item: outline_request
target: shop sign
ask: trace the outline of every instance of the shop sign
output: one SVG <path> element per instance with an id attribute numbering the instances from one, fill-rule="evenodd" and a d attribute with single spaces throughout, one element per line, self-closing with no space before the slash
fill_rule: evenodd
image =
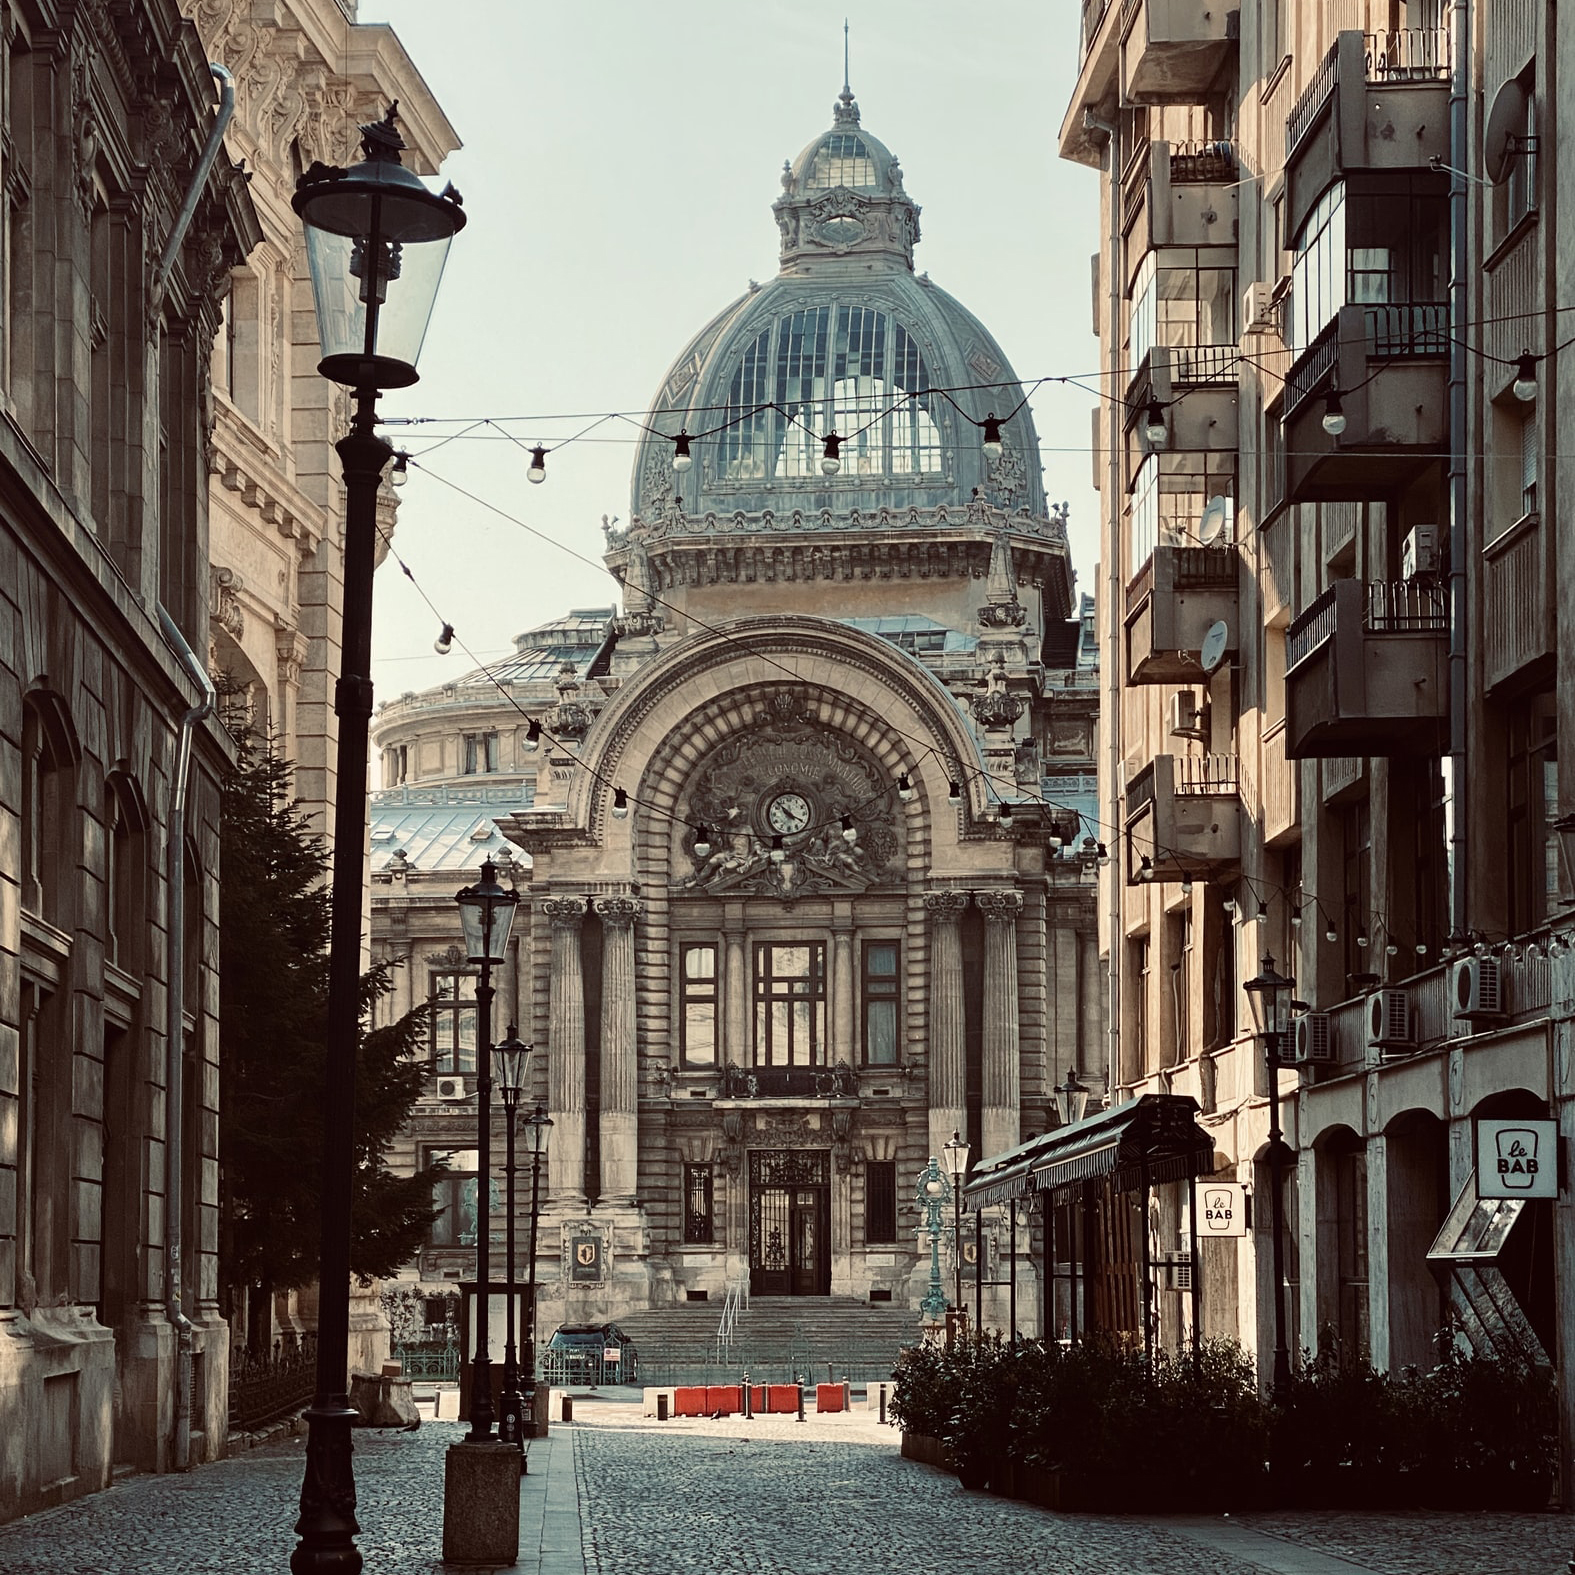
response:
<path id="1" fill-rule="evenodd" d="M 603 1277 L 602 1268 L 603 1242 L 600 1233 L 592 1234 L 576 1234 L 571 1237 L 570 1251 L 571 1263 L 571 1282 L 576 1283 L 600 1283 Z"/>
<path id="2" fill-rule="evenodd" d="M 1558 1195 L 1558 1128 L 1554 1120 L 1479 1118 L 1476 1123 L 1476 1164 L 1478 1195 L 1483 1198 L 1553 1199 Z"/>
<path id="3" fill-rule="evenodd" d="M 1244 1187 L 1240 1183 L 1206 1182 L 1198 1184 L 1196 1192 L 1199 1237 L 1244 1237 L 1247 1233 L 1247 1217 Z"/>

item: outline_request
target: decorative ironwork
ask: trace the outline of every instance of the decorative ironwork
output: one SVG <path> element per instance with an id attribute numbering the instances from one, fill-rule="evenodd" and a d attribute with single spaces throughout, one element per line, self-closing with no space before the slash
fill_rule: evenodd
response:
<path id="1" fill-rule="evenodd" d="M 302 1336 L 299 1344 L 276 1341 L 272 1352 L 252 1354 L 242 1350 L 232 1355 L 229 1366 L 229 1425 L 231 1431 L 253 1431 L 306 1408 L 313 1398 L 315 1386 L 316 1336 L 309 1333 Z"/>
<path id="2" fill-rule="evenodd" d="M 830 1180 L 829 1167 L 830 1154 L 827 1150 L 802 1149 L 798 1150 L 751 1150 L 749 1157 L 750 1180 L 752 1187 L 775 1187 L 786 1188 L 828 1185 Z"/>
<path id="3" fill-rule="evenodd" d="M 809 1097 L 829 1099 L 858 1097 L 858 1073 L 846 1060 L 829 1067 L 725 1067 L 721 1081 L 723 1098 L 731 1099 Z"/>
<path id="4" fill-rule="evenodd" d="M 451 1382 L 459 1380 L 460 1352 L 453 1339 L 442 1340 L 416 1341 L 406 1344 L 394 1344 L 392 1357 L 400 1363 L 404 1377 Z"/>

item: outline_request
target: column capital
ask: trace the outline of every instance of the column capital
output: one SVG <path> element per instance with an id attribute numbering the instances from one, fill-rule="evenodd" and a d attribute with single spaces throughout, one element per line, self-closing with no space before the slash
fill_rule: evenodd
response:
<path id="1" fill-rule="evenodd" d="M 623 929 L 632 927 L 641 912 L 641 904 L 636 898 L 624 896 L 615 896 L 596 899 L 594 903 L 595 912 L 609 928 Z"/>
<path id="2" fill-rule="evenodd" d="M 974 893 L 974 900 L 988 923 L 1001 924 L 1014 924 L 1022 912 L 1024 904 L 1023 893 L 1013 890 L 990 890 Z"/>
<path id="3" fill-rule="evenodd" d="M 578 896 L 545 897 L 540 904 L 540 911 L 550 922 L 554 929 L 579 929 L 586 913 L 586 903 L 584 897 Z"/>
<path id="4" fill-rule="evenodd" d="M 966 891 L 950 890 L 928 892 L 924 896 L 925 909 L 938 921 L 957 921 L 966 908 L 970 897 Z"/>

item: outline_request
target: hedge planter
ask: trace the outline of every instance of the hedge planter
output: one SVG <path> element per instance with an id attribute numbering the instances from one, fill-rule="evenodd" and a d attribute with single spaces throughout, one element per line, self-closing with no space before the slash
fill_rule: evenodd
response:
<path id="1" fill-rule="evenodd" d="M 908 1431 L 904 1431 L 901 1436 L 901 1453 L 903 1458 L 945 1470 L 955 1470 L 952 1453 L 942 1440 L 932 1436 Z"/>

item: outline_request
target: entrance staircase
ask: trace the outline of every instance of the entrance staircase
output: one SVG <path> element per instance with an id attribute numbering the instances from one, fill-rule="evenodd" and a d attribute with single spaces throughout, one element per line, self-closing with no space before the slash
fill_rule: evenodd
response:
<path id="1" fill-rule="evenodd" d="M 856 1383 L 889 1378 L 902 1348 L 918 1342 L 920 1314 L 904 1307 L 873 1304 L 851 1297 L 755 1297 L 738 1307 L 730 1341 L 717 1339 L 723 1320 L 722 1302 L 684 1303 L 625 1314 L 617 1321 L 638 1349 L 641 1384 L 656 1385 L 736 1382 L 745 1373 L 758 1382 L 790 1382 L 797 1376 L 810 1383 L 846 1379 Z"/>

